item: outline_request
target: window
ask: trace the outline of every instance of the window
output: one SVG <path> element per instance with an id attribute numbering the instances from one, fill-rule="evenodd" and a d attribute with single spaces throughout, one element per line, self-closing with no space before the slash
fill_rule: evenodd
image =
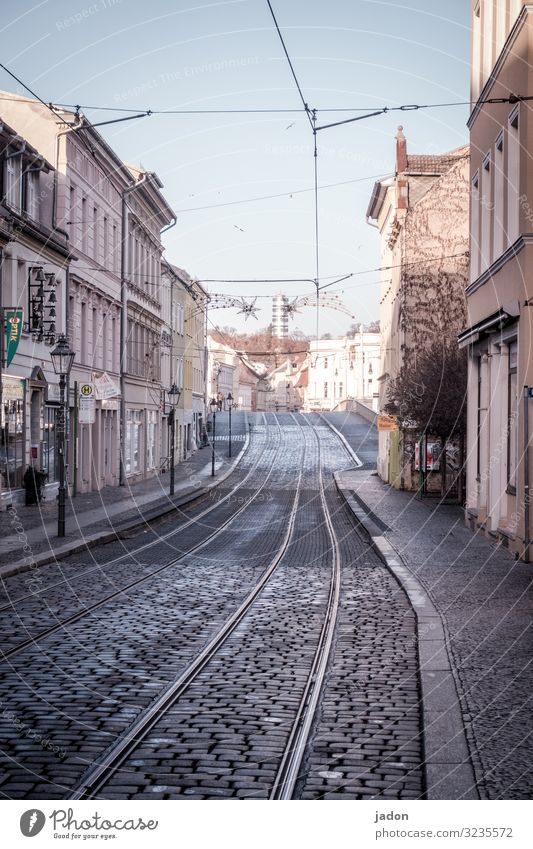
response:
<path id="1" fill-rule="evenodd" d="M 339 385 L 339 397 L 342 398 L 343 396 L 343 382 L 340 382 Z"/>
<path id="2" fill-rule="evenodd" d="M 80 359 L 82 363 L 86 363 L 87 359 L 87 306 L 86 302 L 81 302 L 80 329 Z"/>
<path id="3" fill-rule="evenodd" d="M 328 357 L 325 357 L 324 360 L 324 368 L 328 369 Z"/>
<path id="4" fill-rule="evenodd" d="M 98 216 L 98 210 L 96 206 L 93 209 L 93 228 L 92 226 L 93 234 L 93 255 L 94 259 L 98 260 L 99 256 L 99 239 Z"/>
<path id="5" fill-rule="evenodd" d="M 115 273 L 118 268 L 117 242 L 117 227 L 114 223 L 113 227 L 112 250 L 113 252 L 112 269 Z"/>
<path id="6" fill-rule="evenodd" d="M 519 404 L 517 381 L 517 341 L 509 342 L 508 391 L 507 458 L 507 480 L 508 490 L 512 493 L 516 492 L 517 448 L 518 410 L 518 402 Z"/>
<path id="7" fill-rule="evenodd" d="M 520 173 L 520 152 L 519 129 L 519 114 L 518 104 L 509 117 L 508 144 L 507 187 L 507 245 L 511 245 L 518 237 L 519 233 L 519 195 Z"/>
<path id="8" fill-rule="evenodd" d="M 107 350 L 108 346 L 107 329 L 107 313 L 104 312 L 102 315 L 100 337 L 101 335 L 100 344 L 100 364 L 103 371 L 105 371 L 107 364 Z"/>
<path id="9" fill-rule="evenodd" d="M 497 259 L 502 253 L 504 249 L 504 234 L 505 228 L 503 204 L 504 194 L 504 150 L 503 129 L 496 141 L 495 147 L 494 166 L 494 197 L 493 220 L 493 260 Z"/>
<path id="10" fill-rule="evenodd" d="M 100 342 L 99 335 L 99 331 L 97 315 L 97 309 L 93 308 L 92 313 L 92 360 L 90 364 L 95 369 L 98 365 L 98 350 Z"/>
<path id="11" fill-rule="evenodd" d="M 114 316 L 111 320 L 111 332 L 110 347 L 108 361 L 108 366 L 111 371 L 115 371 L 115 362 L 116 340 L 116 319 Z"/>
<path id="12" fill-rule="evenodd" d="M 0 410 L 0 472 L 2 488 L 6 490 L 22 487 L 23 476 L 25 471 L 24 442 L 24 381 L 4 375 L 3 382 L 3 404 Z"/>
<path id="13" fill-rule="evenodd" d="M 147 412 L 147 438 L 146 443 L 147 469 L 154 469 L 156 466 L 156 454 L 157 432 L 157 411 L 151 410 Z"/>
<path id="14" fill-rule="evenodd" d="M 491 169 L 490 154 L 485 157 L 483 164 L 482 177 L 481 218 L 481 243 L 480 270 L 484 270 L 491 264 L 491 248 L 492 196 Z"/>
<path id="15" fill-rule="evenodd" d="M 472 33 L 472 94 L 473 98 L 477 98 L 480 87 L 479 73 L 481 52 L 481 32 L 480 9 L 480 4 L 478 1 L 474 9 Z"/>
<path id="16" fill-rule="evenodd" d="M 324 382 L 324 387 L 323 396 L 326 400 L 328 397 L 328 383 L 326 382 Z"/>
<path id="17" fill-rule="evenodd" d="M 471 189 L 471 218 L 470 239 L 471 261 L 471 283 L 479 277 L 480 262 L 480 247 L 479 224 L 479 174 L 477 171 L 472 180 Z"/>
<path id="18" fill-rule="evenodd" d="M 21 205 L 21 155 L 12 154 L 6 159 L 5 166 L 5 199 L 8 204 L 16 209 L 20 209 Z"/>
<path id="19" fill-rule="evenodd" d="M 489 77 L 494 63 L 493 20 L 493 4 L 492 0 L 483 4 L 483 13 L 481 21 L 482 29 L 482 66 L 483 74 L 482 83 L 485 84 Z"/>
<path id="20" fill-rule="evenodd" d="M 26 199 L 25 208 L 28 215 L 32 218 L 37 221 L 39 220 L 39 171 L 35 170 L 26 172 L 25 183 L 26 181 Z"/>
<path id="21" fill-rule="evenodd" d="M 87 203 L 86 198 L 82 198 L 81 205 L 81 247 L 83 252 L 87 254 Z"/>
<path id="22" fill-rule="evenodd" d="M 126 429 L 125 452 L 125 464 L 126 474 L 134 474 L 141 470 L 140 462 L 141 452 L 142 422 L 142 411 L 128 409 L 126 412 Z"/>
<path id="23" fill-rule="evenodd" d="M 103 255 L 102 264 L 106 266 L 106 268 L 110 268 L 108 252 L 109 254 L 108 233 L 108 220 L 105 215 L 103 218 Z"/>

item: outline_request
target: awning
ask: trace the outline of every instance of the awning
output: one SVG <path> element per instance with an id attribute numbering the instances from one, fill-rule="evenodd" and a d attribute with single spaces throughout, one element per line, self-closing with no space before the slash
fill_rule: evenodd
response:
<path id="1" fill-rule="evenodd" d="M 515 321 L 519 315 L 519 305 L 517 301 L 516 304 L 506 305 L 495 313 L 461 332 L 458 336 L 458 345 L 460 349 L 464 348 L 476 342 L 483 336 L 488 335 L 493 331 L 500 330 L 506 325 Z"/>

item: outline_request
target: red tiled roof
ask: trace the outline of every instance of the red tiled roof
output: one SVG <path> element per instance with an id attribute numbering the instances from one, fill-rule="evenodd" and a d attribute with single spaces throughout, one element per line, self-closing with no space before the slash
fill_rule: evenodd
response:
<path id="1" fill-rule="evenodd" d="M 434 174 L 443 174 L 459 159 L 467 155 L 469 150 L 468 146 L 464 146 L 452 151 L 438 155 L 414 154 L 407 157 L 408 166 L 407 172 Z"/>

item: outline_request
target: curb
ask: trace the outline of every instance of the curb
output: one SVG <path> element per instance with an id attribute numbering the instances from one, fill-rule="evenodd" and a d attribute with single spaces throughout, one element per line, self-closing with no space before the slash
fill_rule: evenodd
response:
<path id="1" fill-rule="evenodd" d="M 150 522 L 168 515 L 184 506 L 189 505 L 208 494 L 214 488 L 222 483 L 232 474 L 247 450 L 250 442 L 250 430 L 246 416 L 245 423 L 246 430 L 244 443 L 242 449 L 227 470 L 210 484 L 188 492 L 180 498 L 169 503 L 169 499 L 165 500 L 166 507 L 162 509 L 156 507 L 134 519 L 122 524 L 118 523 L 113 529 L 85 536 L 80 540 L 43 553 L 31 558 L 31 562 L 21 561 L 11 564 L 0 565 L 0 579 L 7 578 L 62 559 L 67 556 L 99 545 L 118 541 L 131 531 L 141 528 Z"/>
<path id="2" fill-rule="evenodd" d="M 370 518 L 372 514 L 359 496 L 355 499 L 352 493 L 341 485 L 339 473 L 333 475 L 337 489 L 354 518 L 357 527 L 404 591 L 415 614 L 418 643 L 419 677 L 421 690 L 422 734 L 426 795 L 427 800 L 476 800 L 480 798 L 465 731 L 455 679 L 449 655 L 450 651 L 442 618 L 426 590 L 414 575 L 374 521 Z"/>
<path id="3" fill-rule="evenodd" d="M 361 461 L 348 442 L 342 433 L 330 422 L 326 419 L 322 413 L 319 414 L 321 420 L 332 430 L 343 444 L 347 452 L 354 461 L 356 468 L 360 468 L 364 465 Z"/>

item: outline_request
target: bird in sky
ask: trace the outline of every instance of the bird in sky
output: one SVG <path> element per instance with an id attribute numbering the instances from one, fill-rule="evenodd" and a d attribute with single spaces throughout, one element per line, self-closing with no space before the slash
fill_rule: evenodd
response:
<path id="1" fill-rule="evenodd" d="M 233 227 L 237 229 L 242 232 L 245 232 L 243 228 L 239 227 L 239 226 L 234 224 Z"/>

